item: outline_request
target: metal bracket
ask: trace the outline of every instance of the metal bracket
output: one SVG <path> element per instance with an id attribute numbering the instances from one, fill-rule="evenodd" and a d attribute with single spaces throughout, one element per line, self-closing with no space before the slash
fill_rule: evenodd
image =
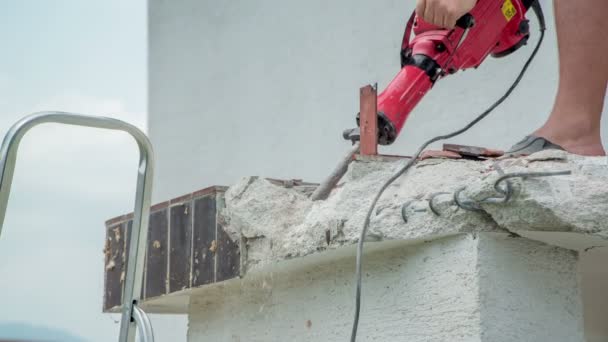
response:
<path id="1" fill-rule="evenodd" d="M 151 324 L 144 311 L 137 307 L 140 297 L 142 285 L 151 198 L 153 172 L 154 168 L 154 155 L 151 143 L 145 134 L 135 126 L 116 119 L 59 112 L 41 112 L 27 116 L 12 126 L 5 137 L 0 150 L 0 236 L 1 234 L 10 193 L 18 148 L 22 138 L 31 128 L 44 123 L 55 123 L 78 126 L 83 126 L 122 131 L 131 135 L 137 143 L 140 153 L 134 213 L 133 227 L 130 238 L 130 248 L 127 267 L 123 300 L 119 342 L 131 342 L 135 341 L 136 324 L 140 324 L 140 337 L 143 342 L 154 342 Z"/>
<path id="2" fill-rule="evenodd" d="M 377 85 L 368 85 L 360 89 L 360 155 L 378 155 L 378 134 L 377 99 Z"/>

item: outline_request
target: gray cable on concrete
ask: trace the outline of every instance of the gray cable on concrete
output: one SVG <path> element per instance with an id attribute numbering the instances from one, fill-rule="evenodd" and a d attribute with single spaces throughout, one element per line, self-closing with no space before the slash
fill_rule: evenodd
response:
<path id="1" fill-rule="evenodd" d="M 364 242 L 369 226 L 372 213 L 379 199 L 387 188 L 396 180 L 408 171 L 417 161 L 421 153 L 425 149 L 431 144 L 438 141 L 448 139 L 460 135 L 468 130 L 491 113 L 497 107 L 507 99 L 520 82 L 537 53 L 543 41 L 545 30 L 544 18 L 537 0 L 532 6 L 539 20 L 540 28 L 540 34 L 539 39 L 533 51 L 521 70 L 518 76 L 501 98 L 500 98 L 487 109 L 464 127 L 451 133 L 435 137 L 423 143 L 409 161 L 389 179 L 384 183 L 374 198 L 368 210 L 360 236 L 357 247 L 356 264 L 356 296 L 355 311 L 350 342 L 356 342 L 357 331 L 359 321 L 361 302 L 362 274 L 362 259 Z"/>

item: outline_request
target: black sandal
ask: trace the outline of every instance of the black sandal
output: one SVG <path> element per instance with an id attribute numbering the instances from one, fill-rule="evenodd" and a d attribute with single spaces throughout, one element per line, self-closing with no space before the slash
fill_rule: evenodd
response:
<path id="1" fill-rule="evenodd" d="M 515 157 L 531 155 L 531 154 L 545 150 L 555 149 L 558 150 L 565 150 L 564 148 L 556 144 L 555 144 L 544 138 L 531 135 L 529 135 L 519 142 L 512 146 L 509 150 L 505 152 L 505 156 L 510 157 Z"/>

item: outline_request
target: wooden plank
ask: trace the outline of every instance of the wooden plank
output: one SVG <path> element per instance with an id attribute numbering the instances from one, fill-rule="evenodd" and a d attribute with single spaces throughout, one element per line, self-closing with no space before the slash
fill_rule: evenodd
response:
<path id="1" fill-rule="evenodd" d="M 241 260 L 240 255 L 240 247 L 238 243 L 232 240 L 232 239 L 226 231 L 224 227 L 226 224 L 224 220 L 217 219 L 217 228 L 218 250 L 216 256 L 217 261 L 216 274 L 216 282 L 219 282 L 238 277 L 240 274 L 240 264 Z M 225 207 L 224 194 L 216 194 L 216 204 L 218 212 Z"/>
<path id="2" fill-rule="evenodd" d="M 238 277 L 240 273 L 240 253 L 238 244 L 232 241 L 221 225 L 218 225 L 217 233 L 218 237 L 217 266 L 216 281 L 219 282 Z"/>
<path id="3" fill-rule="evenodd" d="M 125 268 L 123 259 L 124 245 L 124 223 L 118 223 L 106 228 L 106 242 L 104 250 L 105 258 L 104 298 L 103 305 L 103 310 L 107 311 L 117 306 L 121 306 L 123 286 L 122 275 Z"/>
<path id="4" fill-rule="evenodd" d="M 215 193 L 194 200 L 193 250 L 192 277 L 192 287 L 195 287 L 208 284 L 215 282 L 215 253 L 217 249 L 216 232 L 216 206 Z"/>
<path id="5" fill-rule="evenodd" d="M 145 277 L 145 298 L 150 298 L 159 296 L 167 293 L 167 287 L 168 229 L 168 208 L 164 208 L 151 214 L 150 218 L 147 251 L 147 257 Z"/>
<path id="6" fill-rule="evenodd" d="M 169 265 L 169 293 L 182 290 L 190 287 L 191 277 L 192 235 L 192 202 L 187 202 L 170 208 L 170 242 Z"/>

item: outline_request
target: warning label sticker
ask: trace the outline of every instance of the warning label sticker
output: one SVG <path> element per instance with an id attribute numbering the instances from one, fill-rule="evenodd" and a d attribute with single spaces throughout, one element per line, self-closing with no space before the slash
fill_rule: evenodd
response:
<path id="1" fill-rule="evenodd" d="M 505 1 L 502 6 L 502 10 L 503 14 L 507 20 L 508 21 L 509 21 L 516 15 L 517 11 L 513 4 L 510 0 L 505 0 Z"/>

